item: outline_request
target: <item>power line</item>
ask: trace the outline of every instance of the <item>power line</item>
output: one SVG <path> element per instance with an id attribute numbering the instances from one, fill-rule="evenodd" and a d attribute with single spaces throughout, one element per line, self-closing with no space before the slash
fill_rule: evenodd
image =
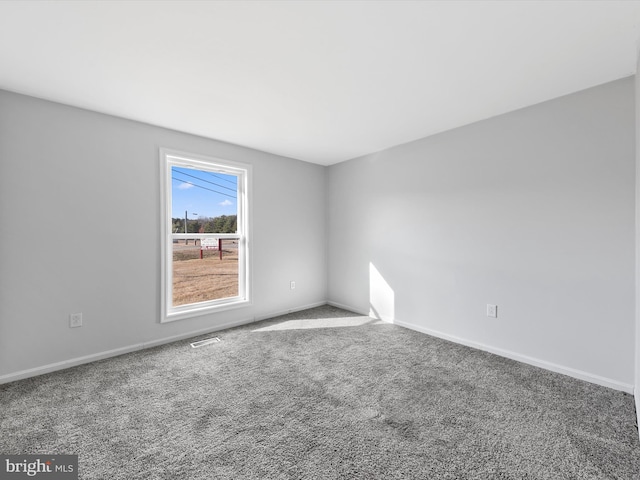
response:
<path id="1" fill-rule="evenodd" d="M 175 168 L 175 172 L 196 179 L 225 189 L 230 190 L 235 192 L 237 190 L 231 188 L 220 185 L 214 182 L 209 181 L 193 175 L 189 174 Z"/>
<path id="2" fill-rule="evenodd" d="M 234 181 L 230 180 L 212 172 L 204 171 L 204 173 L 206 173 L 214 177 L 230 183 L 234 185 L 237 185 L 237 179 Z"/>
<path id="3" fill-rule="evenodd" d="M 228 194 L 204 187 L 185 180 L 180 179 L 172 176 L 172 179 L 177 181 L 191 185 L 195 187 L 203 189 L 226 196 L 231 198 L 236 199 L 236 197 Z M 179 173 L 181 172 L 176 172 Z"/>

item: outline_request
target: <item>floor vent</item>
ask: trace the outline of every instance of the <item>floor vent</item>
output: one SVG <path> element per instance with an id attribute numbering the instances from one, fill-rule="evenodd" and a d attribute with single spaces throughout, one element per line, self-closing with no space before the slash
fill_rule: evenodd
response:
<path id="1" fill-rule="evenodd" d="M 197 348 L 201 347 L 215 343 L 220 342 L 220 340 L 217 336 L 212 338 L 203 340 L 195 342 L 190 344 L 192 348 Z"/>

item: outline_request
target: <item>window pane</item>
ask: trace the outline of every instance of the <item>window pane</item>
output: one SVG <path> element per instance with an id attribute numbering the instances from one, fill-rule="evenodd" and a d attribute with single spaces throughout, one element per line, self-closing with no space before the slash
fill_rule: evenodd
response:
<path id="1" fill-rule="evenodd" d="M 226 239 L 222 241 L 222 260 L 218 250 L 207 247 L 203 251 L 200 240 L 181 240 L 174 240 L 173 247 L 173 307 L 178 306 L 238 296 L 238 247 L 237 240 Z"/>
<path id="2" fill-rule="evenodd" d="M 229 216 L 235 220 L 237 215 L 237 176 L 182 167 L 171 166 L 172 184 L 172 205 L 173 233 L 236 233 L 236 224 Z M 185 220 L 188 216 L 187 230 L 184 229 Z M 200 232 L 201 229 L 207 229 L 212 231 Z"/>
<path id="3" fill-rule="evenodd" d="M 221 240 L 210 238 L 205 239 L 197 234 L 210 234 L 214 233 L 233 234 L 238 233 L 238 188 L 238 177 L 230 174 L 201 170 L 179 166 L 171 166 L 172 186 L 172 234 L 195 234 L 191 238 L 172 238 L 172 303 L 173 307 L 239 296 L 238 255 L 238 239 L 225 238 Z"/>

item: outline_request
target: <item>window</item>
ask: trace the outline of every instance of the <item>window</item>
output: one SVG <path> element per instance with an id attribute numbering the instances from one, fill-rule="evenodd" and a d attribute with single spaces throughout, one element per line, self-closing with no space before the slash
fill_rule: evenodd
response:
<path id="1" fill-rule="evenodd" d="M 249 192 L 250 166 L 208 157 L 161 149 L 162 215 L 161 225 L 162 311 L 162 323 L 235 307 L 244 306 L 250 304 L 249 276 L 248 196 Z"/>

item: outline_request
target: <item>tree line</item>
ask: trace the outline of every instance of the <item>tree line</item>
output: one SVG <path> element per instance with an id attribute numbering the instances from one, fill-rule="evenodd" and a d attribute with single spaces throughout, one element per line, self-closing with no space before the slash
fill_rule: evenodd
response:
<path id="1" fill-rule="evenodd" d="M 216 217 L 203 217 L 196 220 L 187 220 L 187 233 L 236 233 L 237 229 L 237 215 L 223 215 Z M 172 218 L 172 231 L 175 233 L 185 233 L 184 225 L 185 223 L 185 218 Z"/>

